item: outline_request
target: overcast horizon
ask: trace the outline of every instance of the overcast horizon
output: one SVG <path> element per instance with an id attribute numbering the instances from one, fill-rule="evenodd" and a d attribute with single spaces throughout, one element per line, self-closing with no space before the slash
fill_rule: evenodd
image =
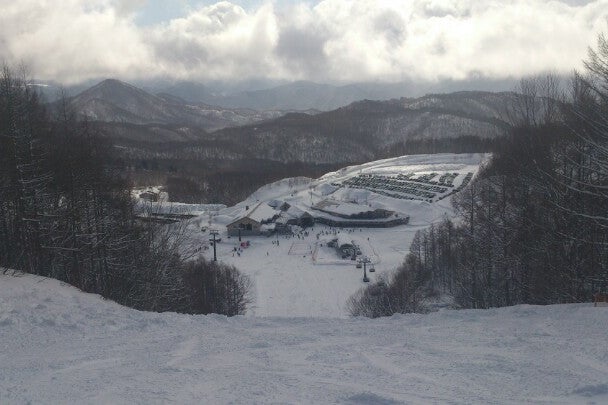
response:
<path id="1" fill-rule="evenodd" d="M 499 82 L 549 71 L 564 75 L 581 68 L 589 46 L 595 46 L 599 33 L 608 31 L 608 0 L 585 1 L 509 0 L 422 0 L 400 1 L 354 0 L 298 1 L 294 0 L 217 2 L 213 1 L 109 0 L 22 0 L 15 2 L 0 0 L 3 12 L 0 16 L 0 61 L 12 65 L 25 63 L 33 77 L 70 84 L 108 77 L 129 81 L 154 80 L 230 81 L 265 80 L 283 82 L 302 80 L 336 84 L 363 82 Z"/>

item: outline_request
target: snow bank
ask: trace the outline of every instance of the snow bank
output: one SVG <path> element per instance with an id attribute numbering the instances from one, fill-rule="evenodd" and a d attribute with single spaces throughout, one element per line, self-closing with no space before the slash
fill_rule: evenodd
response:
<path id="1" fill-rule="evenodd" d="M 52 280 L 30 276 L 19 277 L 0 275 L 0 401 L 4 404 L 41 403 L 369 403 L 608 403 L 608 347 L 606 343 L 608 308 L 594 308 L 590 305 L 521 306 L 489 310 L 443 311 L 427 315 L 410 315 L 379 319 L 255 318 L 146 313 L 128 309 Z"/>

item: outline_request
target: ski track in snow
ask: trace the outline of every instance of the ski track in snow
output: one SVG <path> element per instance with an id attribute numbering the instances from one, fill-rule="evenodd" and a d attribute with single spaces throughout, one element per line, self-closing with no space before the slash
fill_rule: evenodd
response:
<path id="1" fill-rule="evenodd" d="M 373 320 L 356 318 L 348 319 L 201 316 L 147 313 L 129 309 L 53 280 L 27 275 L 20 276 L 0 275 L 0 404 L 93 403 L 338 403 L 344 404 L 449 403 L 548 403 L 608 403 L 608 308 L 595 308 L 590 304 L 539 306 L 523 306 L 486 310 L 441 311 L 427 315 L 412 314 Z"/>

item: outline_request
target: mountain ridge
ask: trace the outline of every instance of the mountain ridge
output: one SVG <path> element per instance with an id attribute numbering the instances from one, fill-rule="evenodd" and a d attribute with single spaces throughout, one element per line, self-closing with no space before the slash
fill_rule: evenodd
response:
<path id="1" fill-rule="evenodd" d="M 324 111 L 329 111 L 362 99 L 388 100 L 405 96 L 418 97 L 431 93 L 446 93 L 463 90 L 499 91 L 516 88 L 517 82 L 513 80 L 499 80 L 477 79 L 478 80 L 444 81 L 435 83 L 407 81 L 387 82 L 321 83 L 303 80 L 284 83 L 277 82 L 247 83 L 240 85 L 236 83 L 202 83 L 194 81 L 181 81 L 166 83 L 158 83 L 151 87 L 154 93 L 162 92 L 171 94 L 192 102 L 201 102 L 226 108 L 251 108 L 256 110 L 279 109 L 301 110 L 314 109 Z"/>
<path id="2" fill-rule="evenodd" d="M 506 118 L 509 106 L 515 93 L 503 92 L 464 91 L 445 94 L 431 94 L 418 98 L 397 98 L 389 100 L 360 100 L 330 111 L 320 112 L 276 111 L 262 112 L 246 109 L 227 110 L 203 104 L 192 104 L 171 94 L 162 93 L 154 95 L 129 84 L 109 78 L 84 91 L 70 100 L 70 105 L 81 115 L 96 123 L 102 133 L 122 146 L 133 147 L 134 142 L 144 149 L 167 142 L 177 143 L 169 153 L 173 156 L 199 156 L 206 159 L 210 156 L 223 156 L 232 159 L 259 159 L 286 163 L 299 162 L 318 164 L 359 162 L 410 153 L 447 152 L 483 152 L 489 149 L 488 145 L 505 134 L 510 125 Z"/>
<path id="3" fill-rule="evenodd" d="M 230 126 L 247 124 L 276 117 L 281 115 L 281 111 L 268 111 L 260 112 L 248 109 L 227 109 L 202 103 L 194 104 L 172 95 L 163 94 L 159 95 L 149 93 L 131 84 L 114 79 L 106 79 L 69 99 L 69 105 L 78 115 L 94 121 L 111 122 L 119 122 L 142 125 L 156 124 L 193 126 L 198 127 L 211 131 Z"/>

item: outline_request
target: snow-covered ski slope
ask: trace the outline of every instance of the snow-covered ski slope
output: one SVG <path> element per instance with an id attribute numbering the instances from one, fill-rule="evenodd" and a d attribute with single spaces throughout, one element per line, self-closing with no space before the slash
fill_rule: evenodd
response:
<path id="1" fill-rule="evenodd" d="M 364 285 L 362 281 L 363 271 L 355 267 L 356 262 L 338 257 L 335 249 L 327 248 L 327 242 L 337 237 L 345 241 L 354 241 L 371 260 L 376 272 L 368 274 L 372 282 L 382 275 L 391 272 L 402 263 L 416 232 L 453 214 L 449 196 L 458 191 L 478 170 L 481 164 L 489 158 L 488 154 L 435 154 L 431 155 L 412 155 L 382 160 L 345 168 L 325 175 L 318 179 L 300 178 L 285 179 L 262 187 L 246 200 L 234 206 L 204 214 L 193 222 L 190 249 L 199 254 L 199 248 L 208 244 L 209 232 L 200 232 L 201 227 L 219 230 L 222 242 L 217 244 L 218 260 L 233 265 L 252 278 L 255 287 L 253 304 L 247 314 L 260 316 L 348 317 L 345 305 L 349 297 Z M 226 225 L 253 210 L 257 213 L 262 209 L 257 206 L 274 200 L 287 203 L 297 209 L 313 213 L 311 206 L 327 200 L 340 203 L 345 214 L 352 214 L 358 205 L 363 210 L 381 209 L 389 210 L 410 218 L 409 224 L 388 228 L 351 228 L 333 229 L 325 225 L 315 224 L 314 228 L 293 237 L 283 235 L 279 237 L 251 236 L 241 238 L 250 242 L 250 246 L 235 254 L 234 248 L 239 245 L 237 238 L 227 236 Z M 434 198 L 409 193 L 417 190 L 436 193 Z M 212 248 L 200 251 L 206 258 L 213 258 Z M 353 185 L 353 179 L 361 182 Z"/>
<path id="2" fill-rule="evenodd" d="M 19 277 L 0 274 L 0 404 L 150 404 L 171 403 L 188 404 L 259 403 L 346 404 L 433 404 L 440 403 L 463 404 L 608 404 L 608 308 L 595 308 L 590 304 L 541 306 L 521 306 L 488 310 L 441 311 L 427 315 L 404 315 L 380 319 L 346 319 L 196 316 L 139 312 L 82 292 L 53 280 L 28 275 Z"/>

